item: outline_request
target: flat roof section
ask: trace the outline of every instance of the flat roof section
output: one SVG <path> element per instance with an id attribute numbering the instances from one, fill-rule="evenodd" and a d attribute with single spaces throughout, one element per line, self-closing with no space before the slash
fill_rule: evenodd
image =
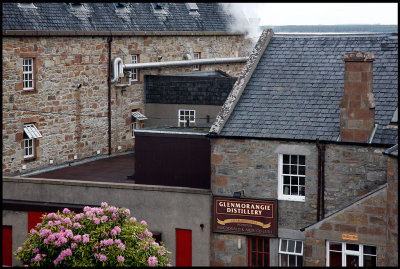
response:
<path id="1" fill-rule="evenodd" d="M 130 183 L 134 184 L 135 182 L 133 178 L 129 179 L 128 177 L 132 177 L 135 172 L 135 153 L 130 153 L 121 155 L 104 158 L 80 164 L 71 164 L 71 166 L 65 167 L 50 171 L 29 176 L 27 177 L 38 178 L 65 179 L 89 181 L 111 182 L 120 183 Z"/>

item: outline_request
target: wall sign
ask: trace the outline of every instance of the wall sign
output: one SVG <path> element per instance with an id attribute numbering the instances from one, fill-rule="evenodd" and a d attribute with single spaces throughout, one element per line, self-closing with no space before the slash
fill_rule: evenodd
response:
<path id="1" fill-rule="evenodd" d="M 273 237 L 277 237 L 277 200 L 263 200 L 241 199 L 222 197 L 214 197 L 213 209 L 214 213 L 213 232 L 240 234 Z"/>
<path id="2" fill-rule="evenodd" d="M 348 234 L 344 233 L 341 235 L 342 239 L 343 240 L 356 241 L 360 241 L 359 240 L 358 234 Z"/>

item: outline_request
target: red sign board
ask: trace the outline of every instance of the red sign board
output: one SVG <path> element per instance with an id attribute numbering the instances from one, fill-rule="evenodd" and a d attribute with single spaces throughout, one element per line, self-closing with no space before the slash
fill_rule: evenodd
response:
<path id="1" fill-rule="evenodd" d="M 222 197 L 214 197 L 214 220 L 213 231 L 215 232 L 239 234 L 253 235 L 271 237 L 277 237 L 277 204 L 276 200 L 265 200 L 241 199 Z"/>

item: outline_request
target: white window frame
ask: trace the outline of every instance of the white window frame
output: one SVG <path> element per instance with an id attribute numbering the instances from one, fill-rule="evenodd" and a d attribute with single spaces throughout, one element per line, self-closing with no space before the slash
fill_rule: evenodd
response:
<path id="1" fill-rule="evenodd" d="M 326 267 L 330 267 L 330 252 L 334 252 L 338 253 L 341 252 L 342 256 L 342 266 L 346 268 L 346 255 L 358 256 L 359 258 L 359 262 L 358 266 L 363 268 L 364 264 L 364 256 L 375 256 L 376 258 L 376 263 L 377 261 L 377 253 L 374 254 L 376 255 L 368 254 L 364 254 L 364 246 L 372 246 L 376 248 L 377 251 L 377 246 L 373 245 L 366 245 L 353 243 L 332 241 L 326 241 Z M 342 245 L 342 250 L 340 251 L 334 250 L 330 251 L 330 247 L 329 243 L 343 244 Z M 347 250 L 346 248 L 346 244 L 354 244 L 359 246 L 359 250 L 357 251 L 351 250 Z M 375 267 L 377 266 L 375 263 Z"/>
<path id="2" fill-rule="evenodd" d="M 138 74 L 138 69 L 131 69 L 129 79 L 129 83 L 135 82 L 139 81 Z M 133 64 L 139 63 L 138 62 L 138 54 L 133 54 L 131 55 L 132 63 Z"/>
<path id="3" fill-rule="evenodd" d="M 34 157 L 35 151 L 35 143 L 34 139 L 26 138 L 24 138 L 24 158 L 30 158 Z"/>
<path id="4" fill-rule="evenodd" d="M 138 123 L 139 124 L 138 120 L 134 117 L 132 117 L 132 121 L 131 125 L 132 131 L 132 138 L 135 138 L 134 132 L 136 129 L 140 129 L 137 127 L 139 127 Z"/>
<path id="5" fill-rule="evenodd" d="M 280 238 L 279 243 L 279 251 L 278 249 L 279 257 L 279 266 L 282 266 L 281 261 L 281 254 L 288 255 L 288 260 L 289 258 L 289 256 L 295 256 L 295 267 L 302 267 L 304 262 L 303 249 L 304 251 L 304 242 L 300 240 L 299 240 Z M 289 246 L 289 241 L 295 242 L 294 243 L 294 248 L 293 252 L 288 250 Z M 284 240 L 288 241 L 287 242 L 285 251 L 282 250 L 282 241 Z M 300 256 L 302 257 L 302 264 L 298 265 L 297 262 L 297 257 Z M 296 252 L 297 248 L 297 244 L 301 244 L 301 251 L 300 253 Z M 288 267 L 292 266 L 293 265 L 289 265 L 289 260 L 287 261 Z"/>
<path id="6" fill-rule="evenodd" d="M 32 58 L 23 58 L 23 90 L 33 90 L 34 88 L 34 59 Z"/>
<path id="7" fill-rule="evenodd" d="M 24 140 L 24 158 L 31 158 L 35 156 L 35 139 L 38 138 L 42 137 L 42 136 L 34 124 L 30 123 L 28 124 L 24 124 L 24 137 L 26 134 L 27 138 L 22 139 Z"/>
<path id="8" fill-rule="evenodd" d="M 193 59 L 195 60 L 200 59 L 200 52 L 194 52 L 193 55 Z M 200 66 L 199 64 L 195 64 L 194 66 L 193 64 L 193 70 L 197 71 L 200 70 Z"/>
<path id="9" fill-rule="evenodd" d="M 187 118 L 188 116 L 189 118 L 189 125 L 192 124 L 190 123 L 195 124 L 196 117 L 196 113 L 195 110 L 181 109 L 179 109 L 178 114 L 178 127 L 185 127 L 189 127 L 187 126 L 186 126 Z M 190 113 L 193 112 L 193 120 L 190 120 Z M 181 119 L 181 117 L 182 115 L 183 117 L 183 119 Z M 181 123 L 183 123 L 183 126 L 181 126 Z M 188 115 L 185 114 L 188 113 Z M 183 112 L 183 115 L 182 114 Z"/>
<path id="10" fill-rule="evenodd" d="M 283 200 L 296 201 L 305 202 L 305 195 L 298 195 L 284 194 L 284 176 L 289 176 L 304 177 L 304 183 L 306 180 L 306 175 L 292 174 L 283 174 L 283 155 L 287 155 L 291 156 L 293 155 L 298 156 L 302 156 L 306 157 L 305 155 L 293 154 L 279 154 L 278 159 L 278 200 Z M 306 165 L 307 164 L 301 165 L 300 166 L 297 162 L 297 167 L 302 166 L 304 166 L 306 170 Z M 297 185 L 300 186 L 299 182 Z M 304 187 L 305 189 L 305 184 Z"/>

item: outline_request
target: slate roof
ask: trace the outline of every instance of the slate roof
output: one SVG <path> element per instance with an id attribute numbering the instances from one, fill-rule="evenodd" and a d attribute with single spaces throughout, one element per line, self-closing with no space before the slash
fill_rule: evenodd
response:
<path id="1" fill-rule="evenodd" d="M 274 34 L 252 75 L 232 113 L 221 131 L 219 135 L 227 136 L 294 139 L 336 141 L 339 135 L 340 112 L 339 105 L 343 94 L 344 84 L 344 64 L 341 57 L 347 52 L 355 51 L 374 52 L 376 59 L 373 64 L 373 93 L 376 101 L 375 116 L 375 123 L 379 124 L 372 143 L 389 144 L 397 143 L 399 129 L 387 128 L 397 107 L 398 99 L 398 39 L 397 34 L 374 34 L 354 35 L 350 34 L 328 35 L 316 35 Z"/>
<path id="2" fill-rule="evenodd" d="M 2 3 L 3 10 L 2 15 L 3 30 L 35 30 L 40 31 L 44 30 L 61 31 L 193 31 L 229 31 L 229 27 L 233 22 L 233 16 L 227 15 L 219 4 L 211 2 L 197 3 L 198 9 L 198 14 L 189 14 L 189 10 L 184 3 L 165 3 L 165 14 L 155 12 L 151 4 L 146 2 L 136 3 L 125 3 L 127 8 L 122 11 L 117 10 L 114 3 L 84 3 L 84 8 L 73 8 L 68 2 L 55 2 L 51 3 L 39 2 L 34 3 L 35 8 L 23 8 L 17 3 L 12 3 Z"/>
<path id="3" fill-rule="evenodd" d="M 198 75 L 194 76 L 179 76 L 167 75 L 163 76 L 153 75 L 145 75 L 144 86 L 145 84 L 145 103 L 172 104 L 214 105 L 221 106 L 224 102 L 229 94 L 236 80 L 234 77 L 221 77 L 220 74 L 213 75 L 207 72 L 203 77 Z"/>

